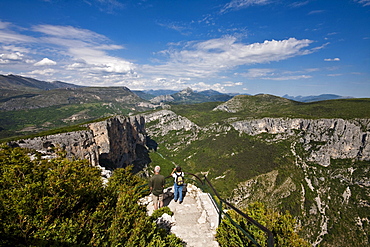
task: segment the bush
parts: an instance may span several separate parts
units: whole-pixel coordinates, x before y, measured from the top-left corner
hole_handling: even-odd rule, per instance
[[[171,216],[174,214],[169,207],[165,206],[167,207],[163,207],[158,209],[154,211],[153,212],[151,216],[151,219],[154,220],[158,219],[160,217],[164,214],[166,213],[167,214]]]
[[[3,145],[0,150],[0,246],[182,246],[181,240],[158,228],[147,215],[145,207],[137,203],[138,199],[144,195],[144,180],[132,174],[129,168],[116,170],[105,187],[102,182],[100,170],[90,165],[87,161],[77,160],[71,161],[61,158],[48,161],[37,158],[31,160],[29,156],[30,151],[18,148],[13,149]]]
[[[279,213],[265,207],[262,203],[257,202],[251,204],[244,210],[246,214],[271,231],[274,236],[274,242],[276,247],[298,247],[311,246],[305,240],[300,237],[299,238],[296,220],[287,212],[284,214]],[[225,217],[217,229],[216,237],[221,247],[240,246],[255,246],[255,244],[234,225],[229,218]],[[233,221],[235,222],[251,236],[260,246],[267,246],[267,237],[266,233],[250,223],[240,215],[233,211],[229,211],[228,213]]]

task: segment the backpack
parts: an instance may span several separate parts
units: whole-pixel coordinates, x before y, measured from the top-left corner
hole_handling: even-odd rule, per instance
[[[184,180],[183,176],[179,175],[176,173],[175,172],[176,176],[176,184],[180,186],[184,184]]]

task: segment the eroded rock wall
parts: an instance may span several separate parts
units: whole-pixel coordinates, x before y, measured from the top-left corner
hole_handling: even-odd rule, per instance
[[[106,167],[110,169],[121,168],[133,164],[135,172],[140,170],[150,162],[146,146],[145,120],[142,116],[131,117],[115,116],[104,121],[88,124],[88,130],[78,131],[21,140],[9,144],[13,146],[18,146],[26,148],[35,149],[44,153],[53,153],[55,149],[59,147],[63,149],[67,152],[67,157],[72,157],[82,159],[88,159],[92,165]]]
[[[330,166],[330,159],[347,159],[370,160],[370,128],[369,119],[346,120],[342,119],[295,119],[273,118],[264,118],[261,119],[238,121],[231,124],[236,130],[241,131],[250,135],[257,135],[263,133],[276,134],[276,140],[283,139],[292,136],[299,136],[299,142],[303,144],[304,149],[309,152],[308,160],[319,164],[323,166]]]

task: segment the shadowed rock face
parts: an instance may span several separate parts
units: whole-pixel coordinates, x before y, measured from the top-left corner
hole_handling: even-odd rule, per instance
[[[104,121],[88,124],[88,130],[78,131],[21,140],[10,143],[10,145],[33,149],[40,151],[47,154],[53,153],[55,148],[59,147],[63,149],[67,152],[67,157],[72,158],[86,159],[90,161],[92,165],[98,165],[110,169],[121,168],[133,164],[135,173],[145,167],[150,161],[146,146],[145,119],[139,116],[133,117],[116,116]]]

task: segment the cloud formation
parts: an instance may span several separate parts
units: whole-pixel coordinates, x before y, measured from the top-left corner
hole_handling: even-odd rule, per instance
[[[22,74],[26,76],[39,75],[49,79],[60,80],[64,79],[71,83],[101,86],[105,85],[124,86],[135,88],[144,88],[148,85],[155,85],[159,88],[166,88],[177,89],[189,86],[199,90],[214,88],[224,92],[226,87],[234,87],[240,85],[231,82],[224,73],[231,73],[238,67],[256,64],[266,64],[312,53],[323,47],[311,47],[313,40],[291,38],[280,40],[267,40],[263,42],[250,44],[241,42],[236,35],[229,35],[207,40],[180,42],[176,44],[169,44],[168,49],[155,53],[161,57],[152,63],[136,64],[121,57],[110,55],[111,51],[125,49],[123,45],[114,44],[105,36],[89,30],[70,26],[50,25],[35,25],[29,30],[38,34],[30,37],[11,30],[13,24],[1,22],[0,31],[9,34],[2,37],[0,49],[0,63],[7,65],[9,69],[21,66],[25,70]],[[289,78],[288,75],[274,77],[273,72],[260,70],[259,73],[266,73],[258,77],[265,79],[278,80],[277,78]],[[308,78],[303,75],[290,75],[291,79]],[[250,78],[252,74],[259,71],[250,70],[248,75],[243,75]],[[210,78],[217,78],[217,83],[210,82]],[[46,68],[34,70],[34,66]],[[226,82],[220,82],[224,77]],[[47,66],[53,66],[52,70]],[[43,53],[43,57],[38,56]]]
[[[354,0],[354,1],[359,3],[363,5],[364,6],[370,6],[370,0]]]
[[[221,12],[224,12],[230,10],[237,10],[249,7],[255,5],[266,5],[272,2],[271,0],[232,0],[232,1],[228,3],[222,8]]]
[[[60,65],[53,69],[37,70],[33,70],[29,67],[30,72],[24,72],[23,75],[48,75],[65,74],[67,69],[70,73],[75,73],[74,78],[81,77],[90,78],[94,75],[96,77],[102,77],[106,73],[115,73],[124,75],[124,77],[131,76],[136,77],[135,68],[134,64],[122,58],[109,55],[108,51],[124,49],[123,45],[118,45],[114,44],[105,36],[86,29],[76,28],[71,26],[37,25],[28,30],[42,35],[29,36],[21,34],[12,30],[13,24],[5,22],[0,22],[0,44],[4,44],[0,48],[0,63],[9,65],[9,71],[13,68],[23,66],[24,69],[29,64],[36,66],[53,66]],[[52,59],[45,57],[41,58],[36,54],[49,54]],[[55,61],[61,60],[60,63]]]
[[[38,62],[37,62],[33,65],[38,66],[45,66],[54,65],[58,64],[54,61],[47,58],[44,58]]]
[[[328,59],[324,59],[324,61],[340,61],[340,58],[326,58]]]
[[[308,73],[316,71],[316,69],[311,69],[304,71],[280,71],[276,69],[266,68],[254,68],[250,69],[247,69],[249,70],[245,73],[238,74],[249,79],[253,79],[272,80],[277,81],[292,80],[296,80],[312,78],[312,76],[306,74]]]
[[[299,40],[292,38],[284,40],[267,40],[262,43],[245,44],[237,41],[237,38],[233,36],[223,36],[225,37],[198,42],[188,42],[180,49],[173,48],[161,52],[169,58],[164,64],[153,66],[144,66],[145,70],[150,71],[153,73],[158,73],[176,76],[204,78],[217,75],[219,73],[244,65],[267,63],[283,60],[296,56],[311,54],[314,50],[306,49],[313,41],[307,39]]]

